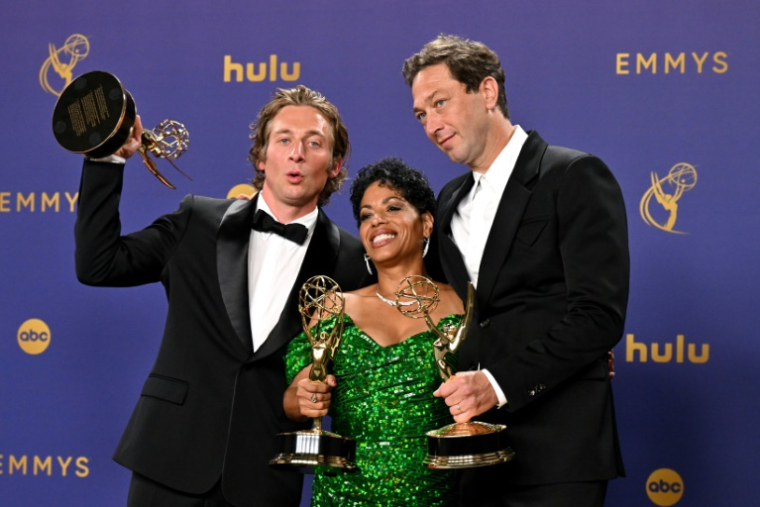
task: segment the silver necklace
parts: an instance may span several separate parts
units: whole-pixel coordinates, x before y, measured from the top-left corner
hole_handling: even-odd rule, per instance
[[[377,291],[376,292],[376,296],[383,302],[391,306],[408,306],[413,304],[417,301],[413,300],[405,302],[398,302],[398,303],[383,296]]]

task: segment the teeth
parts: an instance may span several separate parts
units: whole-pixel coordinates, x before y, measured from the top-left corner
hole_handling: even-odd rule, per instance
[[[382,234],[373,238],[373,244],[375,244],[385,240],[394,238],[396,236],[392,234]]]

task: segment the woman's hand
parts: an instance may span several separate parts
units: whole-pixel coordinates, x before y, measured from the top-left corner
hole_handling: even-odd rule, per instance
[[[298,399],[301,415],[311,418],[322,417],[328,414],[331,398],[331,389],[337,385],[336,378],[332,375],[326,375],[325,384],[314,383],[307,378],[302,379],[298,382],[296,395]]]
[[[324,385],[308,380],[309,365],[298,374],[285,392],[283,403],[286,414],[291,420],[304,421],[310,418],[322,417],[328,414],[331,398],[331,389],[337,385],[334,375],[327,375]]]

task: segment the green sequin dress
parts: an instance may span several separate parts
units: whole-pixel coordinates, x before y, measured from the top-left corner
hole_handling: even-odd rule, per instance
[[[407,506],[443,507],[456,505],[458,480],[454,472],[428,469],[422,464],[427,452],[426,431],[454,423],[448,408],[442,400],[431,395],[442,382],[433,355],[434,334],[428,331],[412,336],[400,343],[385,347],[378,345],[373,339],[356,327],[352,320],[346,315],[341,341],[331,368],[338,385],[333,391],[330,413],[331,431],[357,440],[356,460],[360,472],[331,477],[316,473],[312,489],[312,507]],[[302,333],[292,341],[285,358],[289,384],[303,368],[311,363],[311,350],[306,336]],[[437,326],[460,323],[461,315],[442,318]],[[323,329],[328,330],[336,324],[334,319],[322,323]]]

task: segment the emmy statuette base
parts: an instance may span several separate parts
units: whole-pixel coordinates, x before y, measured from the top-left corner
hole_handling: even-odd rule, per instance
[[[101,158],[115,153],[127,140],[132,132],[136,117],[136,106],[133,98],[116,77],[104,71],[92,71],[79,76],[64,89],[54,108],[52,126],[56,141],[65,149],[72,152],[83,154],[91,158]]]
[[[269,462],[270,466],[280,470],[297,471],[303,473],[313,473],[318,470],[327,475],[336,475],[357,472],[358,468],[355,463],[356,441],[336,434],[312,429],[290,433],[282,433],[277,435],[277,443],[280,451],[276,457]]]
[[[475,421],[453,424],[427,433],[428,449],[428,455],[423,464],[430,469],[462,469],[489,466],[504,463],[514,458],[515,454],[509,446],[506,440],[505,425],[491,424]]]

